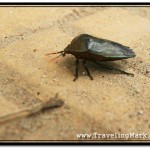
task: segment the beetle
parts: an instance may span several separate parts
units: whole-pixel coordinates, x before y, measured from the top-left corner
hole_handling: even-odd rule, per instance
[[[59,54],[60,52],[60,55],[50,61],[50,62],[61,56],[65,56],[67,54],[71,54],[75,56],[76,57],[75,66],[75,77],[73,81],[77,81],[75,80],[78,79],[78,73],[79,59],[80,59],[84,60],[82,62],[83,66],[85,69],[87,74],[92,81],[93,79],[93,78],[90,73],[86,63],[86,61],[92,61],[96,63],[98,65],[105,68],[113,70],[118,71],[121,73],[134,76],[134,74],[126,72],[122,70],[115,68],[111,66],[103,65],[105,64],[101,64],[98,62],[105,61],[113,61],[131,58],[136,56],[134,52],[130,49],[130,47],[125,46],[116,42],[111,41],[106,39],[99,38],[86,34],[81,34],[74,38],[68,46],[62,51],[51,53],[45,54],[48,55],[55,54]]]

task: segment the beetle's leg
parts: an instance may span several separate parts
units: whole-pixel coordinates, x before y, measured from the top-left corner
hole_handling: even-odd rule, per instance
[[[123,74],[128,74],[126,75],[134,76],[134,74],[130,73],[124,71],[119,69],[112,66],[104,65],[106,64],[101,64],[96,62],[96,64],[104,68],[117,71]]]
[[[78,78],[78,69],[79,63],[79,59],[76,59],[75,64],[75,77],[73,81],[76,81]]]
[[[87,73],[87,74],[92,81],[93,79],[93,77],[91,76],[89,71],[85,60],[84,59],[82,63],[83,65],[83,66],[85,69]]]

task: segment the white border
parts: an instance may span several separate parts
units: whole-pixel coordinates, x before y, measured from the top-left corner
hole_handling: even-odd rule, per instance
[[[50,146],[52,147],[46,146],[31,146],[33,147],[27,146],[28,147],[24,146],[25,147],[21,146],[19,146],[15,147],[17,146],[13,147],[15,146],[11,147],[10,146],[8,147],[1,147],[0,146],[1,150],[28,150],[26,149],[31,150],[42,150],[40,149],[47,150],[77,150],[75,149],[82,150],[96,150],[94,149],[98,150],[102,149],[103,150],[141,150],[141,147],[142,146],[131,146],[133,147],[127,146],[123,146],[125,147],[119,146],[108,146],[110,147],[104,146],[102,145],[101,147],[97,146],[80,146],[82,147],[78,146]],[[142,147],[142,149],[150,150],[149,149],[149,147]]]
[[[150,2],[150,0],[41,0],[43,1],[39,0],[0,0],[0,2]]]

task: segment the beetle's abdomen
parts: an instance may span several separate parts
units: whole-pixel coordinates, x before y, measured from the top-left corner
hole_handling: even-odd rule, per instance
[[[79,59],[83,59],[91,61],[110,61],[124,59],[126,58],[109,58],[94,54],[87,52],[72,52],[67,54],[72,54],[73,55],[77,58]]]

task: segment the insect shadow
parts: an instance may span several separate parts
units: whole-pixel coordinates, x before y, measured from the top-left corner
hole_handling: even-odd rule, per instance
[[[126,74],[123,70],[119,70],[124,68],[121,67],[123,66],[119,64],[118,63],[113,61],[114,62],[110,61],[112,62],[108,61],[110,62],[98,62],[98,63],[91,61],[87,61],[87,65],[91,73],[92,72],[97,72],[102,73],[100,72],[107,74]],[[65,60],[61,61],[62,62],[57,64],[60,65],[60,68],[64,68],[61,66],[66,66],[64,67],[68,68],[68,72],[72,75],[74,75],[75,66],[74,59],[75,61],[74,57],[67,57]],[[87,73],[82,65],[82,63],[80,63],[84,60],[80,60],[79,71],[79,75],[83,75],[83,73],[84,71],[86,76],[87,74]],[[127,60],[121,60],[122,62]],[[131,75],[132,77],[132,74]]]

